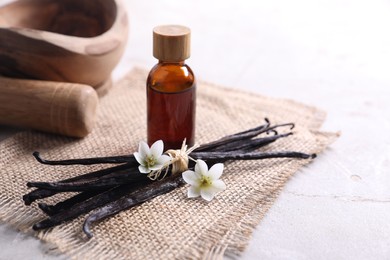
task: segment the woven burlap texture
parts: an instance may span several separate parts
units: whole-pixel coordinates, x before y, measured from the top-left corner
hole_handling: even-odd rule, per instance
[[[0,143],[0,219],[22,231],[37,235],[41,239],[55,245],[57,249],[71,258],[88,259],[198,259],[226,254],[238,254],[244,250],[253,231],[275,199],[288,178],[300,168],[311,161],[294,159],[273,159],[257,161],[241,161],[226,163],[223,178],[227,186],[226,190],[209,203],[198,199],[186,199],[187,186],[131,209],[123,212],[93,226],[94,237],[88,241],[80,229],[85,216],[52,229],[40,232],[31,232],[31,225],[45,217],[35,205],[25,207],[20,197],[28,191],[26,181],[51,181],[91,171],[104,166],[47,166],[37,163],[30,154],[37,149],[45,158],[56,159],[132,154],[137,148],[139,141],[146,139],[146,98],[145,83],[147,72],[141,69],[134,69],[118,82],[111,92],[101,100],[97,124],[92,134],[81,140],[30,131],[18,133]],[[198,86],[196,139],[198,144],[214,140],[223,136],[247,129],[263,123],[266,116],[272,123],[295,122],[297,126],[294,130],[294,135],[274,143],[263,150],[268,151],[282,151],[291,150],[312,153],[320,153],[334,138],[335,134],[319,132],[319,128],[324,120],[325,114],[318,109],[287,100],[269,98],[200,82]],[[65,195],[58,195],[44,201],[53,204]]]

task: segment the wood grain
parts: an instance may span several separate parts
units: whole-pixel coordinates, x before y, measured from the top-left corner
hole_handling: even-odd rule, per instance
[[[37,79],[85,84],[96,87],[109,79],[111,72],[118,62],[122,55],[126,44],[128,32],[128,24],[126,12],[121,0],[63,0],[59,1],[45,0],[26,0],[13,2],[0,8],[0,75],[11,77],[29,79]]]
[[[189,28],[184,26],[178,25],[161,25],[163,26],[158,26],[153,29],[153,56],[161,61],[172,62],[176,62],[183,61],[190,57],[190,50],[191,32]]]
[[[99,102],[96,92],[91,86],[79,84],[32,80],[23,80],[0,77],[0,124],[31,128],[52,133],[56,133],[74,137],[83,137],[92,131],[95,121],[97,106]]]

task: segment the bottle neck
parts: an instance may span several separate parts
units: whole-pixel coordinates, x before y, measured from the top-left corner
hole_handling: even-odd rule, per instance
[[[184,60],[182,61],[165,61],[159,60],[159,61],[158,63],[163,65],[164,64],[170,64],[174,65],[181,66],[185,65],[185,61]]]

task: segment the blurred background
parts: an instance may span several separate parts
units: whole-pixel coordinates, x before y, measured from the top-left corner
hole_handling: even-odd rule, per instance
[[[164,24],[181,24],[192,28],[192,55],[188,62],[200,80],[270,96],[291,99],[321,108],[329,113],[323,129],[343,133],[338,141],[312,164],[293,177],[255,232],[248,249],[241,259],[389,259],[390,255],[390,156],[390,63],[390,1],[386,0],[295,0],[256,1],[208,0],[161,0],[155,1],[125,0],[130,20],[130,36],[125,55],[113,74],[116,81],[132,68],[137,66],[149,69],[157,62],[152,55],[152,30],[154,26]],[[0,226],[0,259],[11,259],[16,256],[22,257],[29,253],[27,259],[52,258],[44,252],[51,249],[42,246],[35,240],[20,234],[5,226]],[[0,136],[7,136],[9,128],[0,126]],[[0,5],[11,1],[0,0]]]
[[[290,97],[282,89],[288,87],[295,90],[297,97],[312,103],[310,96],[318,92],[319,87],[337,95],[337,89],[348,87],[352,92],[361,86],[369,86],[376,90],[385,89],[390,79],[388,71],[390,67],[390,34],[388,34],[390,1],[311,1],[307,0],[289,1],[284,0],[272,1],[217,1],[185,1],[163,0],[161,1],[126,1],[130,16],[131,28],[127,62],[150,66],[155,63],[151,53],[151,30],[155,25],[167,23],[185,24],[192,29],[192,58],[188,61],[201,79],[212,80],[220,84],[246,87],[269,95]]]

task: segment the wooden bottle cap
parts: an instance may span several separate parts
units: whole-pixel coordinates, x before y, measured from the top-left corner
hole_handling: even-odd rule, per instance
[[[153,29],[153,56],[161,61],[173,61],[171,62],[183,61],[190,57],[190,42],[191,32],[189,28],[184,26],[178,25],[164,25],[162,26],[158,26]]]

